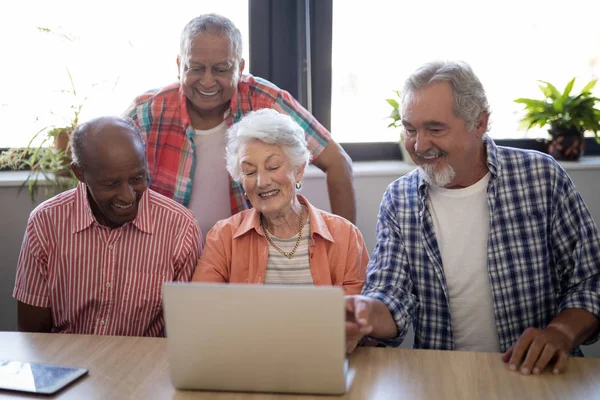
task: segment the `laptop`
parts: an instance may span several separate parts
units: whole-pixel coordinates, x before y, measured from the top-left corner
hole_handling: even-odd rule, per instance
[[[201,390],[317,394],[344,394],[346,389],[345,328],[344,292],[340,287],[191,283],[166,283],[163,288],[163,297],[171,381],[176,389],[197,389]]]

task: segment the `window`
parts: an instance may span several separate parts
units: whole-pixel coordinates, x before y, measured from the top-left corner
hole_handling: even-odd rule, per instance
[[[3,62],[0,77],[0,147],[18,147],[27,145],[32,135],[41,128],[52,125],[63,125],[70,120],[72,113],[69,107],[83,102],[80,121],[106,114],[121,114],[136,96],[148,90],[169,84],[177,80],[176,57],[179,51],[179,39],[181,31],[187,22],[197,15],[212,12],[227,16],[237,25],[243,36],[244,58],[248,61],[248,0],[221,0],[208,3],[174,0],[164,3],[151,3],[139,0],[123,1],[110,0],[93,3],[83,1],[49,0],[16,2],[10,6],[12,11],[0,13],[0,50]],[[68,71],[72,77],[78,98],[62,91],[71,89]],[[39,27],[48,28],[50,32],[39,31]]]
[[[544,0],[480,2],[476,0],[442,0],[402,2],[394,1],[333,0],[332,84],[331,132],[338,142],[397,141],[399,131],[387,127],[389,121],[385,118],[392,108],[383,100],[393,96],[392,90],[399,90],[406,77],[424,62],[436,59],[462,59],[471,65],[486,89],[492,110],[490,135],[495,138],[518,138],[527,135],[518,122],[522,107],[512,101],[520,97],[541,97],[536,80],[550,81],[561,90],[571,78],[577,77],[574,90],[581,89],[590,79],[600,76],[600,25],[597,17],[600,13],[600,1],[578,0],[568,1]],[[527,137],[546,137],[546,130],[528,132]],[[600,94],[600,82],[594,92]]]

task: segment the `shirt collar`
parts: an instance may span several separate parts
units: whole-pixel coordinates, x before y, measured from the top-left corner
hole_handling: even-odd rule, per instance
[[[487,156],[487,164],[492,176],[499,175],[501,170],[501,166],[500,162],[498,158],[498,150],[497,146],[493,140],[486,134],[483,139],[486,146]]]
[[[77,187],[75,192],[74,207],[74,216],[73,220],[72,233],[77,233],[89,227],[94,223],[98,224],[92,212],[87,193],[87,187],[85,183],[80,182]],[[151,217],[150,197],[150,188],[144,191],[138,206],[138,214],[131,224],[141,231],[149,234],[153,234],[153,221]]]
[[[181,85],[179,85],[179,106],[180,110],[179,111],[180,115],[181,123],[185,130],[186,135],[190,140],[195,136],[195,132],[192,126],[187,106],[187,98],[185,94]]]
[[[87,196],[87,188],[86,183],[80,182],[77,187],[75,192],[74,207],[74,211],[72,233],[76,233],[88,228],[95,220]]]
[[[305,197],[301,195],[296,195],[299,202],[307,207],[309,213],[311,238],[315,234],[319,235],[323,238],[331,242],[335,242],[325,222],[317,209],[312,206]],[[240,225],[233,236],[234,239],[245,234],[249,231],[253,229],[260,235],[265,236],[260,227],[260,218],[261,214],[255,209],[253,208],[249,210],[249,214]]]
[[[149,234],[153,234],[154,229],[150,199],[151,194],[150,189],[146,189],[143,194],[138,205],[138,212],[136,218],[132,222],[133,225],[137,227],[141,231]]]

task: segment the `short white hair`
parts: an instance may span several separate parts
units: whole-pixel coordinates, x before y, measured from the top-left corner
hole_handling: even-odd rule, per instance
[[[237,64],[242,60],[242,36],[239,30],[231,20],[223,16],[216,14],[205,14],[197,17],[187,23],[182,32],[180,42],[180,57],[185,57],[189,49],[192,39],[204,33],[212,33],[225,36],[229,39]]]
[[[307,147],[304,130],[289,116],[272,109],[261,109],[247,114],[227,131],[228,139],[226,150],[226,163],[228,172],[235,181],[241,182],[243,176],[240,157],[247,144],[256,140],[269,144],[273,144],[279,146],[291,162],[292,168],[296,169],[306,165],[310,160],[310,153]]]
[[[481,119],[482,114],[490,115],[491,111],[485,91],[482,84],[470,66],[467,62],[450,60],[446,61],[440,60],[436,60],[424,64],[409,76],[405,83],[401,93],[402,107],[403,111],[414,93],[435,82],[445,81],[450,83],[452,87],[454,98],[454,115],[465,122],[468,130],[470,130],[477,126]]]

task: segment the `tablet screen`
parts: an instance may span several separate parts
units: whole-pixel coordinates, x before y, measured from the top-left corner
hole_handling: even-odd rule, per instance
[[[52,394],[88,372],[87,369],[28,362],[2,360],[0,363],[0,389],[35,393]]]

